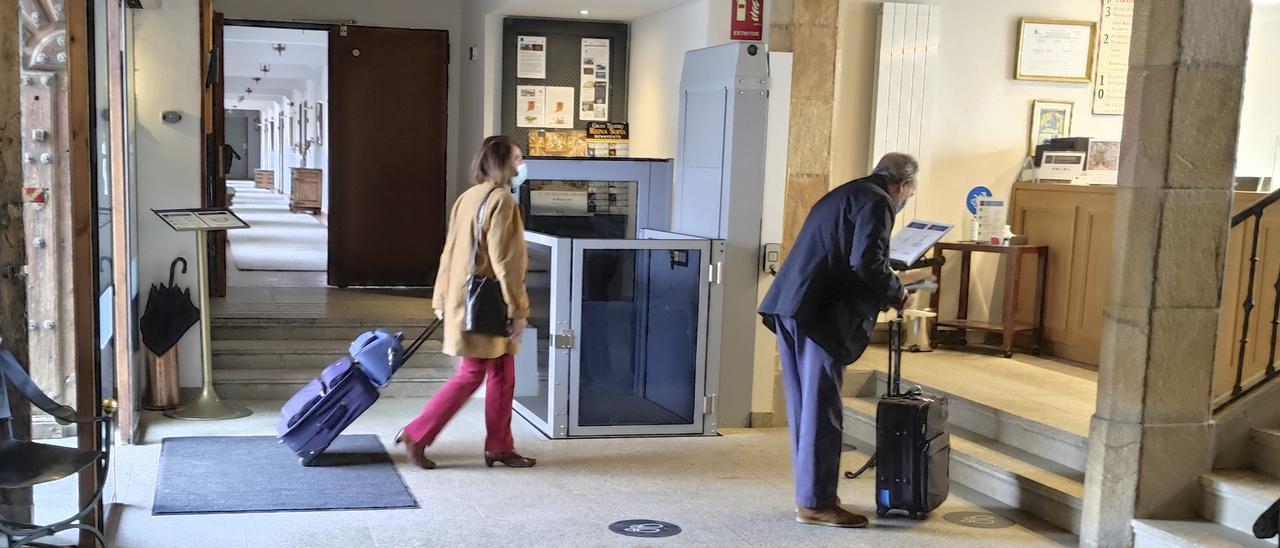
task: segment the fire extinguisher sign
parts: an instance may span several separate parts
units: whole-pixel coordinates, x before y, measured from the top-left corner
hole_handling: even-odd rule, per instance
[[[731,39],[745,41],[759,41],[763,39],[763,20],[764,0],[735,0],[732,2]]]

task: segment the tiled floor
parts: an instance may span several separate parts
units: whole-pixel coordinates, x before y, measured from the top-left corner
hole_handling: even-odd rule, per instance
[[[228,181],[228,185],[237,192],[231,209],[251,226],[247,229],[228,231],[228,267],[255,271],[302,271],[325,272],[328,261],[328,228],[313,215],[305,213],[295,213],[290,210],[289,197],[271,190],[255,188],[253,181]]]
[[[128,548],[168,547],[471,546],[605,546],[632,545],[787,546],[1032,546],[1075,545],[1075,537],[1029,517],[1003,510],[977,493],[954,491],[947,503],[923,523],[904,519],[875,519],[868,530],[843,530],[801,525],[792,521],[792,489],[785,429],[728,430],[723,437],[544,441],[517,417],[514,425],[518,448],[541,461],[535,469],[485,468],[480,457],[483,437],[482,406],[473,399],[429,453],[442,467],[428,472],[410,467],[396,447],[389,447],[403,477],[420,502],[421,509],[406,510],[151,516],[160,440],[169,436],[270,434],[277,406],[253,402],[254,416],[234,421],[201,423],[175,421],[149,416],[142,444],[117,450],[116,545]],[[378,434],[386,444],[394,432],[420,408],[420,400],[383,398],[348,431]],[[630,518],[663,520],[682,526],[683,534],[665,539],[638,540],[617,536],[606,528],[610,522]],[[859,512],[872,513],[872,479],[841,480],[841,499]],[[966,511],[996,512],[1016,522],[1003,530],[973,528],[950,522]],[[848,452],[845,467],[859,465],[866,455]]]

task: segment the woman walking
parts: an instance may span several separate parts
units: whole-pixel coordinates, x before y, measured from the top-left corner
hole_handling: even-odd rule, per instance
[[[535,459],[522,457],[514,451],[511,425],[514,388],[514,356],[529,313],[525,281],[527,262],[523,223],[512,190],[523,182],[526,174],[522,150],[507,136],[492,136],[485,140],[473,164],[473,187],[463,193],[452,208],[446,240],[435,285],[433,304],[437,316],[444,319],[443,353],[461,358],[457,372],[429,401],[419,416],[397,434],[396,443],[403,442],[410,461],[424,469],[437,466],[423,453],[480,384],[488,377],[485,406],[487,436],[484,453],[486,465],[502,464],[511,467],[533,467]],[[483,318],[485,312],[495,311],[467,295],[485,294],[478,286],[490,283],[489,303],[495,302],[499,293],[505,306],[505,321],[501,318],[503,305],[496,305],[496,313]]]

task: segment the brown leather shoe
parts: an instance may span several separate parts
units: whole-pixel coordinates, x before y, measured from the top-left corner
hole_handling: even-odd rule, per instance
[[[402,428],[396,435],[394,440],[397,445],[404,443],[406,454],[410,461],[420,468],[429,470],[436,468],[436,463],[425,456],[425,446],[414,442],[406,437]]]
[[[517,468],[528,468],[536,465],[536,459],[523,457],[513,451],[495,453],[485,452],[484,458],[487,466],[492,468],[495,462],[500,463],[508,467]]]
[[[868,526],[868,521],[866,517],[845,510],[839,506],[835,506],[828,508],[821,509],[809,508],[797,508],[795,520],[800,523],[814,525],[845,528],[862,528]]]

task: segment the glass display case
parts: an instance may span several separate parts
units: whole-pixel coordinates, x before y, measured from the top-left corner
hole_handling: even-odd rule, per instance
[[[530,258],[527,282],[531,303],[531,315],[516,362],[516,411],[549,438],[652,435],[697,435],[717,433],[714,400],[718,383],[718,345],[707,344],[712,336],[718,337],[718,309],[723,299],[717,282],[724,251],[723,242],[640,229],[635,239],[577,238],[529,231],[525,234]]]

